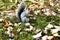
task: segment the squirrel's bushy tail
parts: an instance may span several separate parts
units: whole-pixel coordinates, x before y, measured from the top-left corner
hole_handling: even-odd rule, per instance
[[[26,6],[24,3],[20,3],[18,6],[17,11],[16,13],[18,18],[20,18],[21,13],[23,12]]]

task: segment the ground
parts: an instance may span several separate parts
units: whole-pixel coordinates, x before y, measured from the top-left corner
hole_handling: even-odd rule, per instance
[[[45,27],[50,23],[51,24],[55,26],[59,26],[60,27],[60,11],[57,11],[55,16],[54,15],[49,15],[49,16],[45,15],[43,12],[42,13],[41,12],[39,13],[33,17],[37,18],[35,20],[33,20],[30,22],[30,25],[32,25],[35,29],[32,30],[32,31],[29,31],[28,32],[23,29],[28,28],[29,26],[28,27],[27,26],[25,26],[26,23],[21,22],[21,20],[15,16],[16,12],[15,10],[16,10],[19,3],[20,3],[21,1],[19,3],[16,3],[13,1],[13,2],[11,2],[7,0],[3,2],[0,0],[0,19],[3,19],[4,18],[6,20],[6,22],[10,23],[9,22],[13,24],[11,26],[13,28],[13,31],[12,31],[14,35],[14,40],[35,40],[33,37],[33,35],[37,34],[38,32],[36,32],[36,29],[41,29],[44,30]],[[9,38],[9,35],[5,33],[7,30],[3,28],[5,24],[3,22],[0,22],[0,40],[9,40],[10,38]],[[56,9],[59,9],[60,7],[59,6],[57,6],[56,5],[51,7],[51,6],[48,6],[47,2],[48,3],[48,0],[46,0],[44,1],[45,4],[44,5],[46,5],[48,9],[50,9],[56,11]],[[32,2],[31,1],[27,1],[25,2],[27,6],[27,10],[29,5],[32,5]],[[60,5],[60,1],[58,0],[58,1],[54,1],[54,0],[52,0],[53,3],[58,3]],[[53,36],[52,33],[48,31],[48,33],[47,34],[48,36]],[[18,28],[21,28],[20,32],[17,32],[17,30]],[[56,37],[55,40],[60,40],[60,38]],[[39,10],[38,8],[35,8],[35,10]],[[60,35],[60,31],[58,33]],[[21,23],[21,24],[18,24],[18,23]],[[12,13],[12,16],[11,13]],[[36,39],[36,40],[38,40]],[[40,9],[41,10],[41,9]],[[40,40],[40,39],[39,40]]]

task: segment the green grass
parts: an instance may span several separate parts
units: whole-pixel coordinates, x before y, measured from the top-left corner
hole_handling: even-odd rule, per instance
[[[31,24],[36,24],[33,26],[37,29],[42,29],[43,30],[50,22],[52,23],[51,24],[55,25],[60,26],[60,17],[56,16],[47,16],[43,14],[40,15],[40,14],[36,15],[35,14],[36,20],[31,21]],[[18,39],[21,40],[33,40],[35,39],[31,36],[38,33],[35,31],[27,32],[23,30],[25,27],[26,29],[25,23],[21,23],[23,24],[15,26],[13,24],[12,28],[13,26],[14,36],[14,40],[16,40],[16,37],[20,38]],[[5,34],[6,29],[5,31],[3,28],[4,24],[2,23],[0,23],[0,30],[1,28],[0,33],[0,39],[3,40],[8,40],[9,38],[7,34]],[[3,9],[0,11],[4,12],[2,11],[6,10],[6,6],[9,5],[16,7],[17,6],[13,1],[12,3],[7,0],[8,1],[3,2],[5,3],[3,5],[1,1],[0,3],[0,7]],[[20,23],[20,20],[15,16],[11,16],[10,18],[6,18],[7,22],[9,21],[14,24],[15,23]],[[18,28],[22,28],[22,31],[21,30],[22,34],[19,34],[17,31]],[[32,4],[32,2],[28,1],[26,1],[26,3],[28,6]],[[52,35],[50,31],[49,29],[47,35],[50,36]],[[4,18],[5,14],[2,16],[0,14],[0,18]],[[58,6],[56,7],[55,5],[55,8],[60,8]],[[56,38],[56,40],[60,40],[59,38]],[[47,5],[46,1],[47,2],[49,1],[45,0],[45,2]],[[35,10],[40,10],[36,8]],[[60,32],[57,33],[60,35]],[[50,21],[55,21],[53,22]],[[49,7],[48,6],[48,8],[49,8]],[[50,6],[50,8],[51,8],[51,7]],[[58,13],[57,12],[57,14],[58,14]]]

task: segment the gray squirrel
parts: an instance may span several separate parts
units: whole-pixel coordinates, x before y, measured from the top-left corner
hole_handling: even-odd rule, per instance
[[[24,3],[20,3],[17,9],[16,16],[23,22],[28,22],[29,21],[29,17],[28,19],[27,17],[29,13],[28,9],[27,11],[26,8],[26,4]]]
[[[26,4],[23,2],[21,2],[18,7],[17,10],[16,15],[21,21],[22,22],[29,22],[30,21],[30,17],[32,17],[28,14],[32,14],[30,15],[34,14],[30,12],[32,12],[32,9],[28,8],[27,10],[26,8]]]

